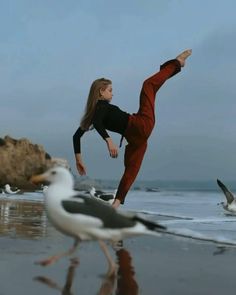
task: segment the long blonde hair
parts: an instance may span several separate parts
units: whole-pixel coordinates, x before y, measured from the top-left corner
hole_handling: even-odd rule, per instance
[[[112,84],[112,81],[108,79],[102,78],[95,80],[92,84],[90,88],[89,94],[87,99],[87,103],[85,109],[84,114],[82,118],[80,123],[80,127],[84,130],[89,130],[91,126],[92,122],[92,119],[94,114],[97,101],[101,96],[100,90],[105,90],[108,85]]]

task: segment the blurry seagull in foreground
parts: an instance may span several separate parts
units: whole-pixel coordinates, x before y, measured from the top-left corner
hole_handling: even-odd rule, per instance
[[[165,232],[165,227],[157,223],[145,219],[132,213],[127,214],[119,212],[107,204],[89,196],[80,194],[73,189],[74,185],[73,178],[70,172],[66,169],[62,167],[55,167],[40,175],[36,175],[31,178],[32,182],[37,183],[46,181],[51,182],[45,194],[45,201],[47,216],[56,229],[66,235],[73,237],[75,241],[73,247],[66,252],[48,258],[37,263],[44,265],[48,265],[53,263],[62,257],[73,253],[76,249],[80,241],[87,240],[94,240],[98,241],[108,261],[110,270],[114,272],[115,265],[109,253],[104,240],[115,242],[128,237],[145,234],[157,235],[157,232]]]
[[[16,194],[20,192],[20,191],[21,190],[17,189],[14,191],[12,190],[9,184],[6,184],[4,188],[6,193],[11,194]]]
[[[227,202],[222,202],[220,203],[223,207],[226,210],[232,213],[236,213],[236,200],[232,192],[218,179],[217,178],[217,182],[219,186],[222,190],[226,198]]]

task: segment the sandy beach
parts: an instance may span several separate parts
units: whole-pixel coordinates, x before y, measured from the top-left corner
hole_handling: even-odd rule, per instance
[[[138,294],[145,294],[149,295],[162,294],[231,294],[236,287],[235,276],[235,249],[217,248],[214,244],[194,242],[187,240],[166,237],[142,237],[126,240],[122,249],[117,251],[109,250],[118,263],[118,273],[116,277],[106,277],[107,263],[97,243],[83,243],[75,256],[79,258],[79,265],[73,264],[69,258],[64,258],[54,265],[47,267],[42,267],[34,264],[34,262],[54,253],[62,251],[70,246],[72,241],[56,233],[54,236],[37,240],[28,240],[4,238],[0,238],[1,252],[0,274],[1,280],[1,295],[24,294],[98,294],[127,294],[131,295]],[[68,272],[71,272],[67,293],[62,293],[63,287],[65,289]]]
[[[138,237],[125,240],[122,247],[113,248],[109,247],[110,252],[117,263],[117,276],[107,276],[108,266],[104,255],[96,242],[83,242],[74,256],[61,259],[58,263],[47,267],[37,266],[34,262],[68,249],[72,245],[73,240],[60,234],[49,225],[46,219],[42,203],[36,202],[25,202],[5,201],[1,200],[1,209],[8,204],[11,214],[7,216],[2,212],[1,216],[0,239],[1,256],[0,269],[1,286],[0,295],[46,294],[81,294],[86,295],[101,294],[105,295],[112,294],[128,295],[141,294],[147,295],[162,294],[197,294],[232,294],[236,286],[235,277],[235,262],[236,248],[223,247],[216,244],[188,239],[163,235],[159,237],[149,236]]]

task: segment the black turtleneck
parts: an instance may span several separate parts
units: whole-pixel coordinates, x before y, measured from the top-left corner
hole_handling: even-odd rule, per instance
[[[92,122],[93,126],[96,130],[101,136],[104,140],[109,137],[110,137],[106,130],[118,133],[123,135],[126,129],[128,122],[129,114],[123,111],[118,107],[109,103],[107,100],[98,100],[95,110],[94,116]],[[81,153],[81,148],[80,139],[85,132],[80,126],[73,136],[73,144],[75,153]]]

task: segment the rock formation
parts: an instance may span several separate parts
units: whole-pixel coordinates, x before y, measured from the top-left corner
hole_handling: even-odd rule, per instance
[[[40,173],[53,166],[58,164],[65,166],[69,168],[67,161],[63,159],[53,158],[47,153],[41,145],[31,143],[28,139],[24,138],[17,140],[9,136],[5,136],[4,138],[0,138],[0,187],[3,187],[7,182],[11,185],[16,186],[22,189],[33,189],[34,185],[29,181],[30,177],[34,174]]]

